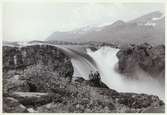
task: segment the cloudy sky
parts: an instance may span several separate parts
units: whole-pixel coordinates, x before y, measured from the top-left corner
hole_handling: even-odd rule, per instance
[[[105,24],[110,23],[112,23],[117,20],[122,20],[127,21],[148,13],[151,12],[159,10],[159,11],[164,12],[164,5],[155,3],[149,4],[151,3],[139,4],[127,4],[114,3],[116,4],[108,3],[55,3],[47,2],[49,3],[43,2],[5,2],[3,5],[3,40],[8,41],[21,41],[40,40],[44,40],[51,34],[56,31],[69,31],[78,28],[86,26],[96,26]]]

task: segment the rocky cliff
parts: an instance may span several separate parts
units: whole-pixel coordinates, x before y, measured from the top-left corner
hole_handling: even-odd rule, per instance
[[[160,45],[152,47],[152,46],[146,43],[139,45],[134,45],[132,44],[130,45],[126,48],[122,48],[117,54],[117,56],[119,60],[118,64],[118,68],[121,73],[129,74],[133,74],[134,73],[140,69],[141,69],[145,72],[151,75],[152,77],[157,78],[163,78],[164,80],[165,72],[165,47],[164,45]]]
[[[120,93],[112,89],[110,89],[103,83],[101,81],[87,80],[80,78],[76,80],[72,80],[73,71],[73,67],[70,58],[65,54],[58,48],[53,46],[45,45],[30,45],[32,46],[19,47],[15,47],[3,46],[3,112],[20,112],[18,113],[26,112],[87,112],[142,112],[147,109],[161,108],[165,104],[156,96],[143,94],[127,93]],[[164,112],[163,110],[159,112]]]
[[[73,69],[72,64],[70,58],[66,55],[59,49],[53,46],[45,45],[31,45],[33,46],[29,46],[18,48],[20,47],[14,47],[4,46],[3,49],[3,76],[5,85],[4,90],[7,91],[22,91],[39,90],[41,91],[51,86],[45,86],[48,84],[46,83],[51,84],[55,80],[61,78],[66,78],[71,81],[73,73]],[[19,86],[24,84],[24,88]],[[14,85],[15,87],[11,85],[7,85],[8,84],[8,83]],[[15,80],[18,83],[14,84]],[[48,71],[53,71],[49,73]],[[41,84],[43,83],[41,82],[45,83],[47,84]],[[10,82],[14,82],[13,83],[9,83]]]
[[[68,69],[72,67],[72,66],[71,62],[67,55],[63,54],[61,50],[56,47],[48,45],[31,45],[33,46],[20,47],[22,48],[16,47],[12,47],[4,46],[3,49],[3,69],[4,71],[14,69],[23,69],[29,66],[34,65],[41,64],[47,66],[49,66],[54,72],[55,70],[58,71],[63,70],[68,72],[71,70]],[[72,70],[70,71],[72,71],[69,76],[72,76],[73,72]],[[65,74],[62,76],[66,76]]]

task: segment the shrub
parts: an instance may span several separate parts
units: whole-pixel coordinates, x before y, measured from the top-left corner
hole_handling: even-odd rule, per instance
[[[35,92],[42,92],[51,91],[51,89],[58,88],[62,88],[66,87],[67,81],[67,79],[59,77],[57,72],[53,72],[49,70],[46,66],[42,65],[38,65],[36,66],[32,66],[27,68],[24,73],[24,78],[22,79],[25,79],[30,88],[30,91]]]

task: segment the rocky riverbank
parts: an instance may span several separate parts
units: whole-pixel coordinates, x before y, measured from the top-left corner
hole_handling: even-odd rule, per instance
[[[110,112],[114,113],[133,112],[147,112],[147,110],[153,109],[160,108],[164,107],[164,102],[162,101],[156,96],[144,94],[128,93],[122,93],[118,92],[113,89],[109,89],[100,79],[86,80],[82,78],[72,79],[73,75],[73,67],[70,58],[65,54],[58,48],[54,46],[46,45],[33,45],[31,46],[19,47],[15,47],[3,46],[3,112],[15,113],[16,112],[20,113],[25,112],[45,112],[49,113],[53,112],[64,113],[71,112],[69,113],[78,112],[88,112],[86,113],[95,112]],[[159,112],[164,112],[164,108],[163,110]]]

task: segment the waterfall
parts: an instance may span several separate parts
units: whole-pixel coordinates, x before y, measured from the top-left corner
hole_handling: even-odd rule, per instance
[[[91,71],[97,71],[97,69],[91,57],[88,55],[82,52],[72,49],[72,47],[68,48],[70,47],[63,47],[56,45],[55,46],[59,48],[67,55],[71,58],[71,61],[74,69],[74,73],[73,75],[74,79],[77,77],[82,77],[87,80],[88,80],[90,72]]]
[[[130,79],[123,75],[117,72],[115,68],[117,67],[118,60],[116,56],[116,55],[119,50],[120,49],[117,49],[109,47],[103,47],[96,51],[92,51],[89,49],[87,49],[87,54],[83,53],[83,51],[84,47],[82,50],[75,50],[79,48],[72,48],[72,46],[68,47],[63,46],[61,45],[57,45],[41,43],[37,43],[33,44],[27,44],[24,46],[35,45],[51,45],[56,47],[60,49],[67,55],[70,57],[74,68],[74,77],[82,77],[87,80],[90,73],[90,71],[97,71],[97,69],[100,73],[101,79],[107,86],[120,92],[142,93],[148,94],[160,96],[158,97],[163,100],[165,99],[165,89],[164,84],[162,84],[157,80],[154,79],[149,75],[143,71],[142,70],[138,70],[136,73],[135,77],[137,76],[138,79]]]
[[[114,89],[120,92],[127,92],[142,93],[154,95],[156,95],[160,98],[164,100],[165,95],[164,92],[165,92],[164,87],[159,81],[154,79],[143,71],[140,71],[136,73],[136,77],[137,75],[139,79],[130,79],[123,75],[119,73],[115,70],[116,65],[117,67],[118,60],[116,56],[116,53],[120,50],[108,47],[103,47],[98,50],[94,52],[89,49],[87,49],[87,53],[94,59],[97,64],[101,77],[102,81],[108,86],[112,89]]]

